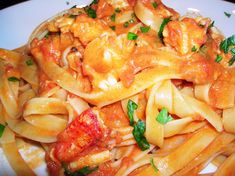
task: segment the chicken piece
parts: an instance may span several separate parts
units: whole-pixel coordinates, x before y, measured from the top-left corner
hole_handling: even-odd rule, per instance
[[[79,38],[81,42],[85,45],[96,38],[101,37],[99,36],[104,35],[107,33],[113,33],[113,32],[109,27],[104,24],[99,20],[95,19],[93,19],[84,14],[81,14],[76,20],[72,25],[70,30],[74,35],[74,36]]]
[[[180,55],[184,55],[189,54],[196,51],[205,43],[207,39],[207,34],[206,36],[208,24],[203,25],[203,26],[198,24],[196,20],[192,18],[185,18],[180,21],[170,21],[165,27],[163,33],[164,39],[164,43],[169,46],[173,47]]]

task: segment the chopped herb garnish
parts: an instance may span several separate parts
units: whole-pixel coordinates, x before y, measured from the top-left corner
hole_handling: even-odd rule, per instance
[[[2,137],[5,127],[4,125],[0,124],[0,139]]]
[[[96,18],[97,14],[96,16],[96,11],[90,7],[86,10],[87,15],[92,18]]]
[[[144,135],[146,128],[145,124],[144,122],[140,120],[135,124],[134,119],[134,112],[138,107],[138,106],[134,101],[130,100],[128,100],[127,107],[127,113],[130,121],[130,125],[134,127],[132,133],[136,141],[138,146],[139,146],[142,151],[146,150],[150,148],[150,145],[146,139]]]
[[[152,166],[156,173],[157,172],[159,171],[155,164],[154,165],[154,161],[152,157],[150,160],[151,167]]]
[[[75,5],[70,8],[71,9],[76,8],[77,5]]]
[[[140,29],[142,33],[146,33],[150,30],[150,26],[146,26],[146,27],[141,26]]]
[[[116,8],[115,11],[116,13],[120,13],[122,11],[118,8]]]
[[[122,25],[126,28],[129,26],[129,22],[126,22]]]
[[[134,33],[130,32],[128,32],[127,38],[130,40],[136,40],[138,37],[138,35]]]
[[[232,45],[235,45],[235,35],[234,35],[230,37],[229,36],[229,40]]]
[[[66,1],[66,4],[69,5],[70,4],[69,1]]]
[[[89,174],[90,174],[98,169],[98,166],[93,168],[92,168],[88,166],[86,166],[74,172],[69,171],[66,165],[64,164],[61,165],[64,167],[64,172],[65,176],[85,176]]]
[[[192,52],[196,52],[197,50],[197,49],[194,45],[191,50]]]
[[[231,49],[230,52],[234,55],[235,55],[235,47]]]
[[[98,0],[93,0],[91,4],[91,5],[94,4],[98,4]]]
[[[229,37],[228,38],[223,40],[220,44],[220,49],[226,54],[230,52],[231,52],[232,56],[232,57],[229,61],[229,63],[228,61],[229,66],[233,65],[235,57],[235,35],[233,35]]]
[[[159,113],[156,119],[159,123],[163,124],[163,125],[170,121],[174,120],[173,119],[170,114],[169,116],[168,113],[168,112],[166,108],[163,108]]]
[[[230,48],[230,47],[235,45],[235,35],[232,36],[224,40],[220,43],[220,49],[224,51],[224,53],[228,54],[227,53],[229,52]]]
[[[20,81],[20,79],[16,77],[12,76],[13,77],[9,77],[8,80],[8,81],[15,82]]]
[[[233,57],[229,60],[228,64],[230,65],[228,66],[232,66],[235,61],[235,55],[233,55]]]
[[[134,112],[138,107],[138,106],[134,101],[130,100],[128,100],[127,107],[127,113],[130,121],[130,125],[133,126],[134,124]]]
[[[214,20],[208,27],[209,28],[213,27],[215,22]]]
[[[221,55],[217,55],[215,61],[216,62],[218,63],[223,59]]]
[[[111,21],[115,22],[116,16],[115,12],[113,15],[111,15],[110,19],[111,17]]]
[[[116,28],[115,26],[110,26],[110,27],[114,32]]]
[[[166,27],[167,23],[171,21],[171,17],[167,18],[164,18],[162,24],[161,22],[160,28],[158,32],[158,36],[162,41],[163,37],[163,33],[162,35],[165,25]]]
[[[75,19],[77,16],[78,15],[76,15],[71,14],[67,17]]]
[[[146,128],[145,123],[143,121],[139,120],[134,126],[134,128],[132,132],[133,135],[136,141],[138,146],[139,146],[142,151],[146,150],[150,148],[150,145],[146,139],[144,135]]]
[[[49,30],[45,35],[44,38],[48,39],[50,35],[50,34]]]
[[[153,2],[152,5],[155,9],[157,8],[158,4],[155,2]]]
[[[29,66],[33,65],[33,61],[30,59],[26,61],[26,64]]]
[[[228,17],[229,18],[230,18],[232,14],[228,13],[229,12],[224,12],[224,15]]]

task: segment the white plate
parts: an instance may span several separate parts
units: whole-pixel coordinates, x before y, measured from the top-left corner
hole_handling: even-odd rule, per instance
[[[0,11],[0,48],[12,49],[16,48],[25,44],[30,34],[37,25],[51,16],[63,10],[71,7],[76,4],[81,5],[87,4],[93,0],[49,0],[31,0],[5,9]],[[182,14],[184,14],[188,11],[197,11],[206,17],[209,17],[213,20],[215,20],[215,25],[228,37],[235,33],[235,4],[223,1],[217,0],[163,0],[165,4],[175,9]],[[224,15],[224,11],[232,14],[233,15],[229,18]]]
[[[93,0],[49,0],[31,0],[5,9],[0,11],[0,48],[13,49],[21,46],[25,44],[29,36],[35,27],[43,21],[57,13],[61,11],[69,8],[75,5],[83,6],[90,3]],[[209,17],[215,21],[215,25],[223,32],[226,37],[228,37],[235,34],[235,4],[223,1],[217,0],[163,0],[166,5],[173,8],[177,11],[182,15],[189,11],[193,11],[198,12],[205,17]],[[0,151],[0,176],[5,174],[4,172],[10,175],[14,175],[14,173],[11,169],[6,159],[3,155],[1,148]],[[46,175],[45,171],[46,168],[44,164],[40,169],[36,170],[37,174],[42,175]],[[216,169],[211,165],[208,166],[204,172],[212,172]],[[233,15],[229,18],[224,15],[224,11]]]

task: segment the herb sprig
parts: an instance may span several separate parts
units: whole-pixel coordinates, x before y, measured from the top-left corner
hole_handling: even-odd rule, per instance
[[[16,77],[12,76],[13,77],[10,77],[9,76],[8,81],[12,82],[16,82],[20,81],[20,79]]]
[[[127,36],[128,40],[136,40],[138,37],[138,35],[134,33],[130,32],[129,31]]]
[[[168,123],[168,122],[173,120],[174,119],[170,116],[172,115],[168,115],[168,112],[166,108],[162,108],[162,109],[157,116],[156,120],[160,123],[164,125],[164,124]]]
[[[150,148],[150,145],[144,135],[146,128],[146,126],[144,122],[140,120],[134,125],[134,128],[132,132],[133,135],[138,145],[142,151],[146,150]]]
[[[152,166],[156,173],[157,172],[159,171],[157,167],[154,163],[154,161],[152,157],[150,160],[151,167]]]
[[[128,114],[127,112],[130,121],[130,125],[133,126],[134,124],[134,112],[138,107],[138,106],[134,101],[130,100],[128,100],[127,106],[127,110]]]
[[[162,41],[163,39],[163,31],[166,25],[171,21],[171,17],[167,18],[164,18],[160,26],[160,28],[158,32],[158,36]]]
[[[223,40],[220,44],[220,49],[226,54],[228,54],[229,52],[233,55],[232,56],[228,63],[229,66],[233,65],[233,64],[235,61],[235,35],[233,35]]]
[[[229,12],[224,12],[224,15],[229,18],[230,18],[232,14],[228,13]]]
[[[0,125],[0,138],[1,138],[5,129],[5,126],[1,124]]]
[[[88,166],[86,166],[74,172],[72,172],[69,170],[68,169],[66,165],[64,164],[63,163],[64,171],[65,176],[85,176],[89,174],[90,174],[98,169],[98,166],[93,168],[92,168]]]
[[[150,26],[144,26],[146,27],[142,26],[141,25],[140,29],[142,33],[146,33],[150,30]]]
[[[129,100],[127,106],[127,113],[130,121],[130,125],[134,127],[132,133],[137,143],[137,144],[142,151],[146,150],[150,148],[150,145],[144,135],[145,131],[146,131],[146,127],[145,122],[144,122],[140,120],[139,119],[137,123],[134,122],[134,112],[138,107],[138,105],[134,102],[131,100]]]

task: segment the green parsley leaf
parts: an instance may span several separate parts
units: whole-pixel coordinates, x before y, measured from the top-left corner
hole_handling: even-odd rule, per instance
[[[64,164],[61,165],[64,167],[64,172],[65,176],[85,176],[89,174],[90,174],[98,169],[98,166],[93,168],[92,168],[88,166],[86,166],[74,172],[69,171],[67,166]]]
[[[92,18],[96,18],[97,14],[96,16],[96,11],[90,7],[86,10],[87,15]]]
[[[228,38],[223,40],[220,44],[220,49],[224,51],[225,54],[226,52],[226,55],[229,51],[231,46],[235,45],[235,35],[229,37]]]
[[[228,13],[229,12],[224,12],[224,15],[228,17],[229,18],[230,18],[232,14]]]
[[[145,123],[143,121],[139,120],[134,126],[134,128],[132,132],[133,135],[136,141],[138,146],[139,146],[142,151],[146,150],[150,148],[150,145],[146,139],[144,135],[146,128]]]
[[[150,26],[146,26],[146,27],[141,26],[140,29],[142,33],[146,33],[150,30]]]
[[[49,31],[45,34],[44,38],[48,39],[51,33]]]
[[[215,61],[216,62],[218,63],[223,59],[221,55],[217,55]]]
[[[174,120],[173,119],[169,114],[168,116],[168,112],[166,108],[162,108],[162,109],[159,113],[156,119],[159,123],[163,124],[163,125],[170,121]]]
[[[153,2],[152,5],[155,9],[157,8],[158,4],[155,2]]]
[[[116,8],[115,11],[116,13],[120,13],[122,11],[118,8]]]
[[[134,101],[130,100],[128,100],[127,107],[127,113],[130,121],[130,125],[133,126],[134,124],[134,119],[133,114],[134,116],[134,112],[138,107],[138,106]]]
[[[91,5],[94,4],[98,4],[98,0],[93,0],[91,4]]]
[[[197,50],[197,49],[194,45],[191,50],[192,52],[196,52]]]
[[[230,52],[229,51],[229,41],[230,40],[227,39],[223,40],[220,44],[220,49],[224,51],[226,53]]]
[[[161,22],[160,28],[158,32],[158,36],[162,41],[163,39],[163,33],[162,35],[165,25],[166,27],[167,23],[171,21],[171,17],[167,18],[164,18],[162,24]]]
[[[9,77],[8,80],[8,81],[15,82],[20,81],[20,79],[16,77],[12,76],[13,77]]]
[[[156,173],[157,172],[159,171],[157,167],[154,163],[154,161],[152,157],[150,160],[151,167],[152,166]]]
[[[229,66],[233,65],[235,58],[235,35],[233,35],[229,37],[228,38],[223,40],[220,44],[220,49],[226,53],[226,54],[230,52],[231,52],[233,56],[232,57],[229,61],[228,64]]]
[[[233,36],[229,37],[229,40],[232,45],[235,45],[235,35],[231,35]]]
[[[26,64],[26,65],[30,66],[34,64],[32,60],[30,59],[25,62]]]
[[[130,40],[136,40],[138,37],[138,35],[134,33],[130,32],[128,32],[127,38]]]
[[[129,26],[129,22],[126,22],[122,25],[126,28]]]
[[[208,27],[209,28],[213,27],[215,22],[214,20]]]
[[[2,137],[5,127],[4,125],[0,124],[0,139]]]
[[[114,32],[116,28],[116,26],[110,26],[110,27]]]
[[[232,66],[235,61],[235,55],[233,55],[233,57],[229,60],[228,64],[230,65],[228,66]]]
[[[111,21],[115,22],[116,16],[115,12],[113,15],[111,15],[110,19],[111,17]]]
[[[77,5],[75,5],[70,8],[71,9],[76,8]]]
[[[235,47],[230,50],[233,55],[235,55]]]

